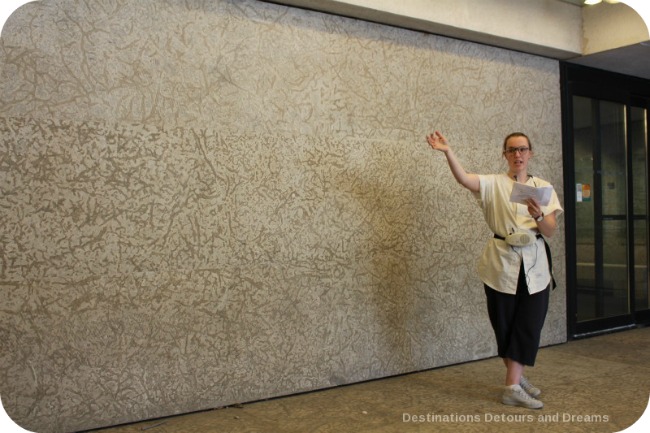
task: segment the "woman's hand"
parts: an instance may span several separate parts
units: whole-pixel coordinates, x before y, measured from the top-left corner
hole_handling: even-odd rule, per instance
[[[532,218],[536,219],[543,215],[542,214],[541,206],[539,204],[535,199],[531,198],[530,197],[527,201],[526,199],[527,207],[528,211]]]
[[[438,150],[444,153],[448,152],[450,148],[446,138],[438,131],[434,132],[426,137],[428,143],[434,150]]]
[[[544,215],[538,202],[534,199],[531,198],[527,200],[527,205],[528,211],[531,216],[534,220],[540,233],[548,238],[552,237],[557,227],[555,215],[553,212],[549,215]],[[538,221],[541,216],[543,218]]]
[[[531,198],[527,200],[528,211],[533,219],[535,219],[538,229],[542,235],[548,238],[552,237],[555,232],[557,228],[557,222],[555,212],[545,215],[542,212],[541,207],[537,201]],[[541,216],[544,218],[540,221],[536,221]]]
[[[480,180],[478,175],[474,174],[470,174],[466,172],[454,154],[446,138],[438,131],[436,131],[426,137],[428,144],[434,149],[444,153],[452,173],[457,182],[472,192],[479,192],[480,186]]]

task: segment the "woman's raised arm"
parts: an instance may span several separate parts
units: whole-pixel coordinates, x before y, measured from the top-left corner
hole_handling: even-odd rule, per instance
[[[480,186],[479,175],[467,173],[458,160],[452,150],[447,140],[439,131],[436,131],[426,137],[427,141],[431,147],[435,150],[441,151],[445,154],[448,164],[453,175],[457,182],[472,192],[479,192]]]

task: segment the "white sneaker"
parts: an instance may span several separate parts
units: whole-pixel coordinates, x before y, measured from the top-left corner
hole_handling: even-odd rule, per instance
[[[517,406],[533,409],[540,409],[544,406],[542,402],[532,397],[519,385],[515,383],[515,385],[506,386],[502,398],[502,403],[506,405]]]
[[[526,377],[522,376],[521,377],[520,382],[520,386],[532,397],[537,398],[542,393],[540,389],[531,384]]]

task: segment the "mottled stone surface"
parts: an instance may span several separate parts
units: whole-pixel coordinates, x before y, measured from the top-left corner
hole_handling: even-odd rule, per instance
[[[495,347],[475,266],[488,233],[474,199],[455,183],[442,156],[429,150],[423,136],[434,127],[445,131],[468,170],[494,173],[507,167],[500,155],[501,138],[513,130],[525,130],[535,143],[532,172],[552,182],[562,197],[559,71],[557,61],[430,35],[255,1],[43,0],[21,7],[5,25],[0,42],[0,303],[0,390],[7,413],[26,428],[40,432],[78,430],[164,416],[381,377],[493,356]],[[563,230],[551,242],[559,287],[553,294],[543,345],[566,340]]]
[[[503,390],[504,365],[498,357],[326,390],[179,416],[146,421],[97,431],[97,433],[139,433],[149,429],[157,433],[247,433],[270,432],[293,433],[316,432],[407,433],[611,433],[615,432],[638,433],[647,431],[648,395],[650,388],[650,368],[648,364],[650,327],[574,341],[540,349],[537,366],[526,371],[530,381],[542,389],[543,410],[531,410],[503,405],[500,400]]]

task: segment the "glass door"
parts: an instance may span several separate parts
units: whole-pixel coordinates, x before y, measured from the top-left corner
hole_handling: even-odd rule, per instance
[[[578,324],[600,319],[630,315],[630,307],[628,243],[626,117],[626,105],[578,96],[574,96],[573,104],[574,114],[574,166],[576,194],[575,209],[576,239],[576,292],[576,318]]]
[[[649,244],[648,240],[649,233],[648,226],[649,222],[648,213],[648,195],[647,190],[648,180],[647,176],[648,160],[647,150],[648,142],[648,110],[641,107],[632,106],[630,110],[629,123],[629,131],[632,169],[633,175],[632,179],[633,211],[633,256],[634,260],[633,285],[634,293],[633,308],[636,315],[650,309],[649,293],[650,289],[649,282],[648,252]]]
[[[650,165],[649,161],[650,81],[564,63],[561,68],[563,115],[563,145],[566,245],[567,324],[569,338],[578,338],[604,332],[650,324]]]

